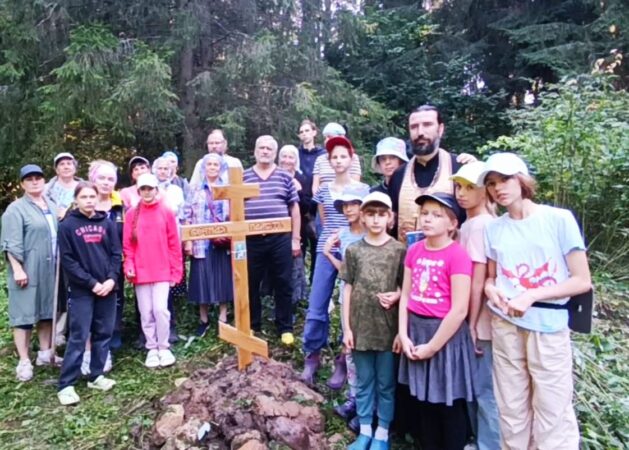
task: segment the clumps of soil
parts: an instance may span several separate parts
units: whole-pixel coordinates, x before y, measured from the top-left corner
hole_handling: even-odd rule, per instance
[[[239,371],[236,357],[230,356],[219,362],[214,368],[198,370],[162,401],[163,411],[153,427],[151,445],[167,450],[198,449],[260,450],[286,447],[297,450],[326,449],[330,446],[324,435],[325,419],[318,406],[324,403],[324,398],[301,381],[291,366],[275,361],[258,358],[244,371]]]

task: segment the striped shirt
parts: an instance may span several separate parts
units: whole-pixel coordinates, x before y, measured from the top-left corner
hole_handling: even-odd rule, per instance
[[[244,171],[243,178],[244,183],[259,183],[260,187],[260,196],[251,198],[245,200],[245,215],[247,220],[281,218],[290,217],[289,206],[299,201],[298,195],[291,177],[289,173],[279,168],[275,168],[267,179],[263,179],[251,168]]]
[[[336,210],[334,207],[334,201],[340,197],[343,192],[337,192],[330,189],[331,183],[325,183],[313,197],[313,201],[323,206],[324,212],[324,225],[321,234],[318,239],[316,252],[323,252],[327,239],[336,231],[343,227],[348,227],[348,222],[344,215]],[[363,184],[363,183],[353,182],[362,185],[368,190],[368,186]]]
[[[325,183],[334,181],[336,175],[330,163],[327,152],[317,157],[313,171],[313,175],[319,175],[320,187]],[[357,154],[355,152],[352,157],[352,162],[349,170],[350,176],[361,176],[361,168],[360,161]]]

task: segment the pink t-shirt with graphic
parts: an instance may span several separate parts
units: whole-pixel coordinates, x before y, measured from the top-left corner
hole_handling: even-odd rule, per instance
[[[411,289],[408,304],[408,310],[416,314],[432,317],[444,318],[451,308],[451,275],[463,274],[472,277],[472,261],[463,247],[455,241],[441,250],[434,250],[426,249],[424,240],[409,247],[404,264],[411,270]]]

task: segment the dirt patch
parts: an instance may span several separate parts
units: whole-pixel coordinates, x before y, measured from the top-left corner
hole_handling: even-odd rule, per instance
[[[258,358],[243,372],[238,371],[236,357],[230,356],[217,363],[214,368],[197,370],[172,393],[166,396],[161,403],[161,413],[152,429],[151,446],[171,450],[196,448],[218,450],[288,448],[297,450],[322,449],[331,448],[324,435],[325,419],[319,407],[324,403],[324,398],[301,381],[291,366],[275,361]]]

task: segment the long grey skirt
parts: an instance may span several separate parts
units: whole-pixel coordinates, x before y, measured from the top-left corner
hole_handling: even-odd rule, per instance
[[[398,381],[403,384],[409,385],[411,395],[422,401],[445,404],[451,406],[454,400],[459,399],[473,400],[473,361],[475,357],[467,323],[464,321],[460,327],[444,347],[431,358],[427,360],[409,360],[402,354],[399,368]],[[409,312],[409,336],[414,345],[418,345],[426,343],[433,337],[441,323],[443,319],[423,317]]]

